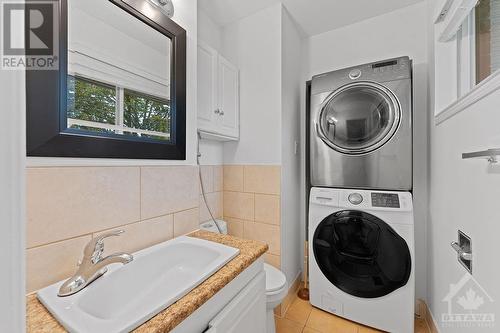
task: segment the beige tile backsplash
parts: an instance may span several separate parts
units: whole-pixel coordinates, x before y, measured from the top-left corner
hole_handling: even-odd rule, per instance
[[[199,189],[199,179],[197,167],[187,166],[177,166],[173,167],[145,167],[141,168],[141,218],[150,218],[198,207]]]
[[[155,218],[119,227],[126,232],[117,237],[106,238],[104,255],[107,255],[118,252],[134,252],[165,241],[173,238],[174,230],[174,222],[173,215],[167,215]],[[102,232],[97,232],[93,234],[94,238]]]
[[[175,213],[173,221],[174,221],[173,228],[174,231],[172,236],[177,237],[186,234],[194,230],[198,229],[200,221],[199,220],[199,208],[193,208],[188,210],[180,212]]]
[[[275,255],[268,253],[266,253],[265,256],[265,261],[269,264],[279,269],[280,269],[280,256]]]
[[[232,191],[243,192],[244,180],[243,176],[244,176],[244,166],[236,166],[228,165],[223,167],[223,187],[224,191]]]
[[[120,236],[106,240],[105,254],[121,251],[133,252],[190,232],[198,228],[200,223],[209,220],[210,216],[201,195],[197,166],[172,166],[168,167],[77,167],[27,168],[27,293],[32,292],[68,277],[75,271],[77,262],[81,257],[84,246],[91,238],[105,231],[121,229],[127,231]],[[276,267],[280,267],[280,223],[280,166],[253,166],[201,166],[203,182],[211,210],[216,218],[224,218],[228,223],[229,235],[262,241],[269,244],[269,250],[265,257],[266,261]]]
[[[32,247],[92,233],[97,230],[108,229],[140,220],[140,168],[130,167],[115,168],[39,168],[27,169],[27,247]]]
[[[26,256],[26,288],[28,293],[39,289],[70,276],[75,272],[78,261],[81,257],[83,249],[87,242],[91,240],[91,235],[84,236],[33,248],[27,249]]]
[[[258,222],[276,225],[280,225],[280,196],[276,195],[255,194],[255,221]]]
[[[213,178],[214,192],[220,192],[224,190],[223,187],[223,182],[224,178],[223,171],[224,170],[223,166],[214,166],[213,169]]]
[[[266,262],[276,267],[280,267],[281,229],[281,166],[232,165],[224,167],[223,175],[224,193],[224,218],[228,223],[229,234],[239,237],[261,241],[269,244],[269,250],[265,257]]]
[[[235,218],[227,217],[227,216],[223,218],[226,222],[228,226],[228,234],[236,237],[243,238],[244,236],[244,220],[242,220]]]
[[[200,223],[209,219],[207,210],[200,198],[198,168],[194,166],[172,166],[170,167],[71,167],[27,168],[27,293],[32,292],[68,277],[75,271],[77,262],[81,257],[85,244],[94,236],[108,230],[124,229],[126,234],[106,240],[105,252],[127,251],[133,252],[198,229]],[[209,203],[216,217],[222,217],[223,209],[223,166],[202,166],[202,173]]]
[[[224,195],[224,217],[231,217],[240,219],[253,221],[255,214],[255,196],[253,193],[233,192],[225,191],[223,197]]]
[[[214,218],[222,218],[223,214],[223,192],[213,192],[206,194],[206,199],[210,208],[211,212],[214,216]],[[199,222],[204,222],[212,219],[208,210],[202,195],[200,195],[199,202]]]
[[[268,253],[276,255],[280,255],[280,237],[280,227],[272,225],[260,223],[252,221],[246,221],[244,225],[244,238],[265,242],[269,245]]]
[[[269,194],[280,195],[281,187],[281,166],[244,166],[244,192],[251,193]]]

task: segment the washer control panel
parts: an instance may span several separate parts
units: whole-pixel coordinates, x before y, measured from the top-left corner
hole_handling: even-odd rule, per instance
[[[310,204],[316,206],[333,207],[337,209],[351,209],[369,211],[389,211],[408,212],[413,210],[412,197],[411,193],[407,192],[386,191],[380,190],[345,189],[322,188],[314,187],[310,191]]]
[[[372,192],[371,195],[372,206],[374,207],[395,208],[400,208],[399,196],[395,193],[382,193]]]
[[[362,203],[363,201],[363,196],[359,193],[350,193],[348,197],[349,202],[354,205],[358,205]]]

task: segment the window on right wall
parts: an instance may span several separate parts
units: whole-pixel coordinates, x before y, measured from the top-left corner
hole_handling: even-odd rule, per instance
[[[442,0],[443,5],[435,22],[435,38],[434,42],[435,54],[435,112],[437,124],[442,122],[493,92],[500,89],[500,0]]]
[[[475,9],[474,15],[475,27],[474,39],[475,41],[475,84],[478,84],[488,77],[497,70],[500,69],[500,0],[481,0]]]

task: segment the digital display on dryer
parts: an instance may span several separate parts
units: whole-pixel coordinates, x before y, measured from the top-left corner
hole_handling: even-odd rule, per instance
[[[378,63],[372,65],[372,67],[373,69],[377,68],[390,66],[393,65],[397,65],[397,61],[395,59],[394,61],[390,61]]]
[[[384,193],[373,193],[371,194],[372,206],[374,207],[395,208],[400,208],[400,205],[399,198],[398,194]]]

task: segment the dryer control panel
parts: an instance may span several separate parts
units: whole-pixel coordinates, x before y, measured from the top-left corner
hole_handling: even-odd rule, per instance
[[[410,80],[412,76],[412,61],[407,57],[401,57],[373,63],[365,64],[334,71],[313,76],[311,91],[311,95],[313,95],[325,92],[330,92],[350,83],[358,81],[369,81],[381,83],[385,82],[402,80],[406,79]]]

